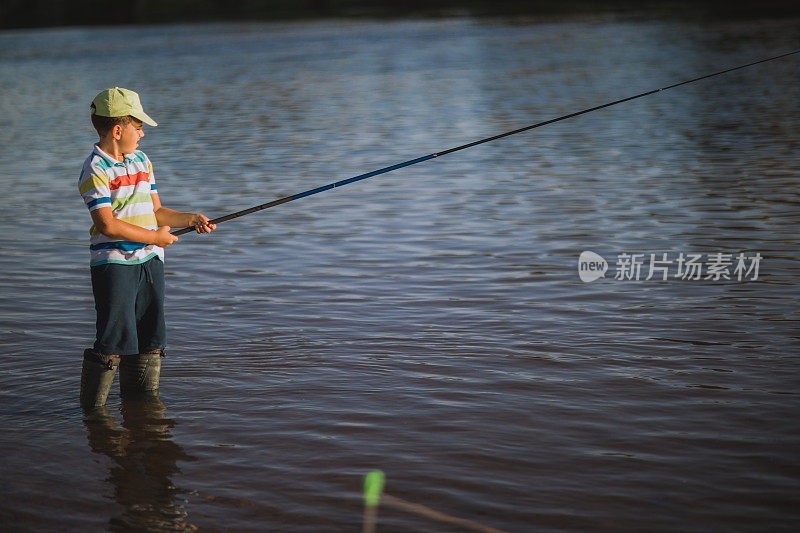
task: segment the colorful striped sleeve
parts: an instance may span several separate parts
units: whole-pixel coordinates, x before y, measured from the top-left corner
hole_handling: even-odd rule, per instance
[[[79,190],[82,197],[87,206],[90,211],[103,207],[111,207],[111,198],[108,175],[105,170],[94,164],[90,164],[85,166],[82,172],[79,184]]]

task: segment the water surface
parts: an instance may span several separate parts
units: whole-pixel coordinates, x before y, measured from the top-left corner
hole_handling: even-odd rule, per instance
[[[506,531],[791,531],[800,526],[798,330],[800,143],[800,72],[796,56],[667,91],[227,222],[213,236],[186,235],[167,250],[169,347],[159,400],[122,402],[114,389],[106,408],[87,417],[77,405],[81,352],[92,343],[94,314],[88,275],[88,215],[76,191],[79,170],[95,139],[87,117],[88,103],[103,88],[117,85],[137,90],[158,125],[143,138],[165,206],[217,216],[360,173],[693,77],[797,48],[797,19],[713,22],[628,22],[602,18],[565,21],[449,19],[399,22],[341,21],[0,32],[0,175],[6,196],[0,215],[0,412],[1,518],[9,529],[111,530],[356,531],[361,527],[361,476],[374,467],[387,472],[387,493]],[[614,280],[618,253],[762,254],[759,277],[755,280]],[[446,526],[384,506],[377,531],[451,531]],[[577,274],[578,255],[588,249],[605,257],[612,267],[605,279],[583,284]]]

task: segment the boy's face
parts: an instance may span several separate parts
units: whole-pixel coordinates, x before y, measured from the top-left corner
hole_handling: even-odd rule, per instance
[[[114,137],[118,142],[122,153],[125,154],[133,153],[138,146],[138,142],[144,135],[143,128],[142,130],[143,122],[136,120],[134,120],[125,125],[118,125],[114,127],[113,132]]]

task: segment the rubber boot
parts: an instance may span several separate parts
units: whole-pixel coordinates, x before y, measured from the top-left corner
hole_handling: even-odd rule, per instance
[[[144,393],[154,393],[158,391],[161,365],[161,359],[164,355],[164,351],[160,349],[144,353],[133,355],[122,355],[120,362],[120,390],[123,395],[138,395]]]
[[[119,362],[119,357],[101,355],[90,349],[85,349],[81,376],[80,397],[80,403],[86,410],[104,406],[106,402]]]

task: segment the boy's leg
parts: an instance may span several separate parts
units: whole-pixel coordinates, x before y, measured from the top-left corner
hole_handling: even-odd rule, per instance
[[[81,406],[87,409],[91,409],[104,406],[106,402],[120,358],[115,356],[102,356],[90,349],[86,349],[84,353],[81,376],[80,393],[80,400]]]
[[[136,268],[128,265],[107,264],[91,267],[92,283],[97,317],[94,349],[85,349],[81,377],[80,402],[86,408],[100,407],[105,404],[119,361],[119,355],[136,349],[135,306],[136,284],[131,282],[135,277]]]
[[[91,267],[93,290],[97,315],[97,332],[94,351],[102,355],[118,355],[134,354],[138,352],[138,338],[136,324],[136,303],[140,265],[126,265],[110,263]]]
[[[142,265],[142,272],[140,276],[136,305],[136,312],[138,347],[138,353],[144,353],[164,349],[166,345],[166,325],[164,311],[165,283],[163,262],[157,258],[153,258]]]
[[[161,363],[166,342],[166,328],[164,316],[164,270],[162,261],[156,257],[142,264],[136,303],[136,314],[138,345],[138,354],[122,356],[120,367],[120,385],[122,394],[132,394],[158,391]]]

